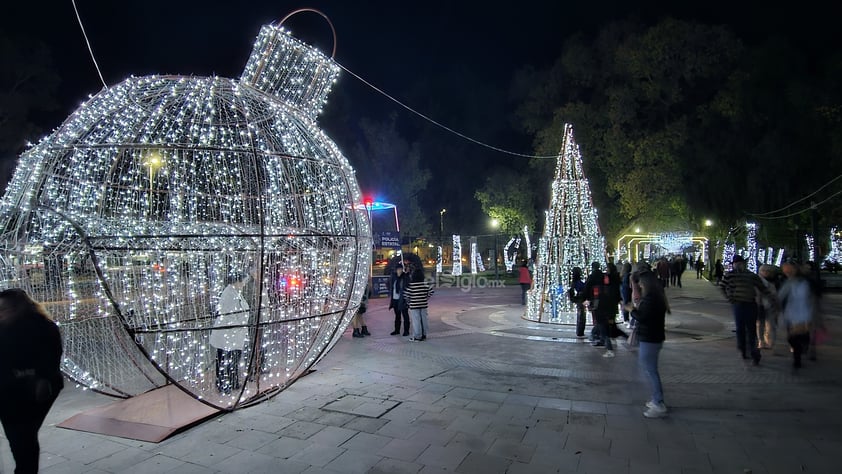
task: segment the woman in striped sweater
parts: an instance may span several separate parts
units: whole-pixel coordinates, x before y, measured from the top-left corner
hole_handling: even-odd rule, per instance
[[[426,338],[426,332],[428,325],[428,300],[433,291],[431,286],[425,279],[422,267],[410,266],[410,282],[405,291],[405,297],[408,301],[412,330],[412,336],[409,340],[414,342],[419,341],[424,341]]]

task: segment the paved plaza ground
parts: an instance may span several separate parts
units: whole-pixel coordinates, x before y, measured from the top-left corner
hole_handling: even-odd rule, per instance
[[[842,439],[842,294],[827,294],[823,306],[832,340],[819,348],[818,361],[808,361],[799,374],[792,373],[790,355],[781,333],[774,351],[764,351],[760,367],[747,366],[737,355],[729,307],[715,286],[687,272],[683,288],[668,288],[673,314],[668,316],[668,338],[661,355],[661,369],[669,415],[661,420],[642,417],[647,392],[638,370],[636,353],[620,347],[614,359],[602,358],[603,351],[575,338],[572,327],[540,324],[521,319],[520,288],[439,288],[431,300],[429,340],[420,343],[391,335],[393,319],[386,300],[371,300],[367,318],[372,337],[352,339],[349,332],[309,375],[265,403],[219,416],[156,444],[75,431],[54,426],[77,413],[114,400],[67,385],[41,431],[41,472],[48,473],[477,473],[684,473],[839,473]],[[0,472],[11,472],[13,464],[6,440],[0,437]]]

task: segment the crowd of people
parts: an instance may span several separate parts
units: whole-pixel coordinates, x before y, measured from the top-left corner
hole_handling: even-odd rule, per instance
[[[717,282],[731,305],[736,329],[737,349],[742,359],[751,359],[753,365],[759,365],[763,350],[773,350],[779,326],[783,326],[793,359],[792,368],[795,373],[802,367],[802,359],[805,354],[813,361],[817,358],[816,348],[826,330],[820,311],[821,295],[821,284],[815,277],[815,270],[812,263],[801,265],[795,262],[784,262],[779,270],[773,265],[761,265],[756,274],[747,269],[747,263],[742,255],[735,255],[732,259],[732,270],[724,274]]]

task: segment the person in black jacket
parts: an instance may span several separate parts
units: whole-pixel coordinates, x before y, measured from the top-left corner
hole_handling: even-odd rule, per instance
[[[394,331],[389,335],[399,335],[402,321],[404,326],[403,335],[404,337],[409,335],[410,322],[408,302],[405,297],[405,289],[409,282],[409,275],[405,272],[402,264],[398,263],[391,274],[389,286],[390,292],[390,300],[389,309],[393,309],[395,314],[394,327]]]
[[[600,338],[593,342],[593,346],[605,346],[606,350],[602,357],[610,358],[615,356],[613,351],[612,338],[618,335],[615,321],[621,299],[620,292],[620,278],[614,266],[609,263],[609,272],[605,273],[600,271],[600,266],[598,262],[591,262],[592,272],[586,280],[584,292],[585,300],[589,301],[594,321],[594,326],[598,331],[592,336]]]
[[[59,329],[40,304],[34,301],[21,289],[0,290],[0,419],[16,464],[15,473],[34,473],[38,471],[40,448],[38,440],[38,432],[48,412],[63,386],[63,379],[60,370],[61,357],[63,350]]]
[[[636,322],[635,328],[637,332],[639,343],[639,364],[651,387],[652,397],[646,404],[646,410],[644,416],[650,418],[658,418],[667,415],[667,408],[664,402],[663,388],[658,370],[658,364],[659,354],[665,339],[665,316],[668,310],[668,306],[663,286],[651,272],[640,273],[639,281],[642,292],[642,297],[636,309],[632,304],[626,305]]]

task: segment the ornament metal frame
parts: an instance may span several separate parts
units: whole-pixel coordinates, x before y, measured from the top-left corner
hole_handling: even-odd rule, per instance
[[[359,304],[370,273],[371,230],[352,167],[333,142],[317,127],[316,120],[339,73],[338,65],[317,50],[295,39],[278,24],[263,26],[241,78],[177,76],[132,77],[91,97],[49,136],[23,154],[0,205],[0,288],[21,287],[42,303],[58,323],[66,346],[61,370],[80,385],[110,396],[128,398],[172,383],[203,403],[224,411],[266,400],[306,373],[339,340]],[[231,390],[220,390],[217,351],[209,339],[214,330],[246,335],[235,371],[238,384]],[[240,294],[247,307],[238,324],[219,326],[219,296],[231,281],[253,275]]]

